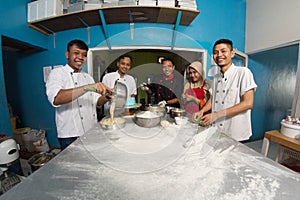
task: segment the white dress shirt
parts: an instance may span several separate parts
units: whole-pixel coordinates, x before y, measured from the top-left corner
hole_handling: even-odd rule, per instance
[[[224,75],[220,72],[214,76],[212,92],[213,92],[212,105],[212,112],[216,112],[233,106],[240,103],[242,96],[248,91],[257,87],[257,86],[254,80],[252,72],[248,68],[244,67],[237,67],[232,64],[230,68],[226,71]],[[247,140],[252,135],[251,120],[251,109],[231,117],[224,117],[217,120],[212,124],[216,125],[220,131],[224,133],[238,141]]]
[[[88,74],[82,71],[77,73],[72,72],[74,71],[69,65],[65,65],[65,66],[58,68],[53,69],[49,75],[46,85],[46,91],[49,101],[54,108],[55,106],[55,116],[58,138],[64,138],[81,136],[93,126],[97,121],[97,117],[96,108],[98,99],[101,95],[97,93],[93,92],[87,92],[83,95],[69,103],[57,106],[53,104],[55,98],[58,93],[61,89],[66,89],[73,88],[88,84],[93,84],[94,82],[93,78]]]
[[[136,95],[137,93],[137,89],[135,79],[131,76],[127,74],[123,75],[125,76],[121,78],[119,73],[117,71],[115,72],[107,73],[103,78],[102,83],[106,85],[111,88],[114,88],[115,82],[117,80],[120,82],[125,84],[127,88],[127,98],[130,98],[132,94]],[[108,101],[104,106],[104,114],[108,116],[109,114],[109,110],[111,103],[111,101]]]

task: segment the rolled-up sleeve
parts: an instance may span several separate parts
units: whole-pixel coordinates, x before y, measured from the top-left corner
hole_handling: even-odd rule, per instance
[[[65,76],[63,80],[63,76],[64,72],[62,70],[58,69],[53,69],[49,75],[48,79],[46,83],[46,93],[49,101],[53,107],[58,107],[61,105],[54,105],[54,100],[58,93],[61,89],[64,89],[64,82],[63,82],[66,78]]]

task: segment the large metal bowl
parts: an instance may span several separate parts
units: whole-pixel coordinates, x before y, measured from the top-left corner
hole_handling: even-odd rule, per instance
[[[133,120],[137,125],[142,127],[149,128],[154,127],[160,124],[161,119],[163,116],[163,114],[161,113],[146,111],[140,111],[136,113],[133,119]]]

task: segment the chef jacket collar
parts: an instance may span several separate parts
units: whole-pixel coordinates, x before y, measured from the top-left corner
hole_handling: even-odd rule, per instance
[[[235,66],[232,62],[232,64],[224,74],[223,74],[220,69],[220,72],[221,76],[226,79],[228,78],[226,77],[230,77],[230,76],[233,72],[233,68],[235,68]]]
[[[164,80],[172,80],[174,78],[174,74],[169,75],[167,78],[164,74],[163,76]]]
[[[79,73],[83,70],[81,70],[77,72],[75,72],[75,71],[72,67],[67,64],[66,65],[66,70],[71,73]]]

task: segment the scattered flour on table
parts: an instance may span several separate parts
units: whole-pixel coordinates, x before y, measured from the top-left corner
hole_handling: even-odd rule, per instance
[[[132,174],[116,171],[100,164],[71,163],[62,160],[60,163],[61,168],[66,168],[66,172],[70,175],[70,182],[75,180],[74,174],[78,174],[78,178],[72,192],[74,196],[66,196],[67,193],[62,189],[53,193],[54,198],[58,196],[65,200],[78,199],[164,199],[199,199],[242,200],[262,199],[266,200],[278,198],[282,174],[287,178],[291,179],[292,175],[272,165],[258,159],[251,155],[239,151],[237,145],[232,145],[225,149],[214,146],[208,151],[205,141],[207,135],[199,133],[194,142],[185,155],[174,163],[158,171],[144,174]],[[276,170],[280,175],[270,176],[270,170]],[[59,179],[61,175],[53,175],[52,179]],[[68,166],[71,169],[67,170]]]

